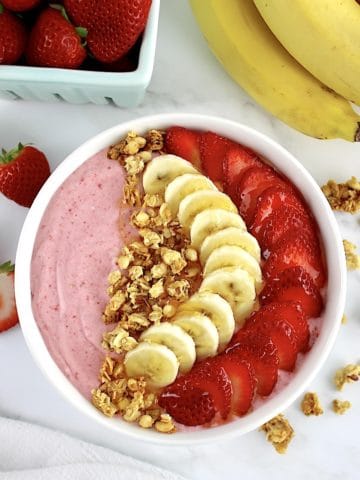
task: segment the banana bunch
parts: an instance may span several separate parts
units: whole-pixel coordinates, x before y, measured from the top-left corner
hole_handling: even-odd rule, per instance
[[[164,322],[150,327],[141,334],[138,346],[126,354],[124,361],[127,374],[135,377],[144,376],[151,387],[163,387],[173,382],[179,372],[186,373],[191,369],[196,359],[200,360],[215,355],[226,346],[232,337],[236,326],[241,327],[249,314],[254,310],[256,303],[256,292],[261,288],[262,276],[260,265],[260,248],[255,238],[246,231],[246,226],[236,207],[227,195],[219,191],[209,179],[201,174],[187,161],[174,155],[162,155],[149,162],[143,176],[143,186],[146,193],[158,193],[163,195],[174,217],[178,217],[179,221],[191,240],[191,244],[198,252],[203,271],[203,279],[198,291],[186,301],[181,304],[171,322]]]
[[[193,11],[200,27],[212,51],[236,82],[263,107],[288,125],[310,136],[321,139],[341,138],[350,141],[360,141],[360,116],[356,114],[348,100],[360,105],[360,5],[353,0],[319,0],[315,2],[308,0],[190,0]]]

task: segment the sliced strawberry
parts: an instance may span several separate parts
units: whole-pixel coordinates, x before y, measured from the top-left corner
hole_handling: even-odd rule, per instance
[[[271,186],[284,185],[285,183],[279,175],[271,168],[263,164],[260,166],[252,167],[245,171],[239,183],[236,198],[238,204],[240,215],[243,216],[246,223],[250,224],[252,221],[259,196],[268,188]]]
[[[298,197],[290,184],[285,183],[284,185],[277,185],[267,188],[259,197],[256,204],[256,208],[254,214],[254,218],[250,228],[253,235],[256,236],[264,221],[264,220],[276,210],[282,207],[289,206],[296,208],[301,211],[305,211],[305,208],[302,202]]]
[[[187,426],[195,426],[202,425],[211,421],[215,415],[215,410],[212,398],[209,393],[199,388],[193,386],[185,382],[179,383],[181,384],[176,383],[165,389],[159,396],[159,405],[168,413],[172,416],[175,421]]]
[[[270,337],[272,342],[276,345],[278,358],[279,358],[279,368],[288,371],[292,371],[295,365],[298,351],[298,340],[294,329],[290,324],[280,319],[275,318],[269,319],[262,319],[261,310],[251,315],[245,326],[246,330],[259,332],[263,334],[268,334]]]
[[[263,165],[256,153],[243,146],[239,145],[228,150],[225,159],[223,169],[224,169],[225,185],[225,191],[235,202],[235,199],[239,182],[245,170],[251,167]]]
[[[256,390],[256,380],[253,369],[249,363],[239,358],[231,353],[227,354],[222,354],[218,356],[218,360],[225,370],[231,380],[232,388],[232,399],[231,410],[236,415],[241,416],[247,413],[251,406]]]
[[[296,230],[289,232],[289,235],[281,239],[274,247],[269,257],[265,263],[263,269],[263,273],[266,279],[277,277],[284,269],[300,266],[308,273],[317,287],[320,288],[324,285],[326,277],[321,257],[321,253],[317,238],[313,235],[309,235],[308,231]]]
[[[307,231],[311,234],[315,230],[313,222],[310,216],[305,212],[291,206],[285,206],[274,211],[265,219],[255,235],[255,232],[250,229],[250,231],[257,239],[261,247],[264,258],[268,258],[269,254],[276,243],[277,242],[291,231],[298,229],[303,231]]]
[[[309,327],[304,314],[300,306],[296,303],[291,302],[285,303],[280,303],[274,302],[262,307],[257,313],[256,316],[257,320],[262,320],[276,321],[280,320],[290,325],[294,331],[297,341],[298,350],[303,352],[308,349],[310,333],[309,332]]]
[[[198,168],[201,169],[199,143],[200,133],[180,126],[174,126],[167,129],[165,141],[165,145],[167,152],[181,157],[187,160],[193,164]]]
[[[203,171],[212,181],[224,182],[224,174],[223,165],[226,154],[230,147],[237,145],[230,140],[210,131],[207,131],[202,134],[200,138],[200,154]]]
[[[14,289],[14,265],[12,265],[10,261],[0,265],[0,332],[7,330],[12,327],[18,323],[18,316],[16,308]]]
[[[289,268],[284,270],[267,282],[264,288],[261,292],[260,297],[261,303],[265,305],[272,302],[296,302],[301,306],[302,310],[307,317],[318,317],[322,311],[323,305],[323,301],[318,289],[307,272],[300,266]]]
[[[265,397],[271,393],[276,384],[278,376],[278,367],[279,361],[276,348],[269,336],[263,335],[257,332],[246,331],[242,329],[236,334],[236,338],[227,349],[226,353],[232,352],[240,359],[247,362],[253,367],[255,377],[257,380],[257,393]]]

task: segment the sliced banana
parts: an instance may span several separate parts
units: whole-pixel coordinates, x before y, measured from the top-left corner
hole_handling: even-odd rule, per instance
[[[190,233],[192,245],[198,250],[199,250],[205,238],[215,232],[230,227],[236,227],[242,230],[246,231],[246,227],[245,223],[239,214],[221,209],[207,209],[196,215],[196,216],[192,224]]]
[[[226,267],[239,267],[248,272],[255,282],[256,291],[260,291],[262,284],[262,272],[259,264],[252,255],[242,248],[234,245],[224,245],[217,248],[211,252],[204,266],[203,274],[205,277],[214,271]]]
[[[228,245],[241,247],[253,256],[257,262],[260,262],[260,255],[261,253],[259,245],[256,239],[249,233],[235,227],[230,227],[220,230],[208,236],[202,243],[200,251],[200,262],[204,266],[208,258],[213,251],[223,245]]]
[[[178,312],[183,312],[187,311],[192,312],[197,312],[206,315],[213,323],[218,331],[220,348],[228,343],[233,335],[235,326],[234,316],[230,304],[223,298],[217,294],[210,292],[199,292],[190,297],[187,301],[181,304],[178,309]]]
[[[174,352],[179,363],[179,370],[182,374],[188,372],[192,367],[196,359],[196,354],[195,345],[192,337],[183,330],[180,326],[167,322],[163,322],[158,325],[154,325],[144,331],[140,337],[140,340],[154,343],[164,345]]]
[[[158,388],[164,387],[170,384],[175,380],[178,373],[179,363],[174,352],[165,346],[154,343],[143,342],[138,344],[135,348],[127,353],[124,360],[126,374],[130,377],[138,378],[144,376],[149,387]]]
[[[242,325],[245,319],[254,307],[254,304],[256,296],[254,283],[254,279],[243,269],[237,267],[235,268],[224,268],[214,271],[204,278],[200,286],[200,292],[205,292],[207,291],[216,293],[224,298],[231,305],[236,323]]]
[[[180,223],[183,227],[190,229],[194,219],[199,213],[206,209],[221,209],[232,212],[237,213],[237,208],[231,200],[229,196],[219,191],[201,190],[188,195],[180,202],[178,216]]]
[[[199,172],[195,169],[191,163],[180,157],[168,154],[170,155],[160,155],[149,162],[144,172],[143,179],[143,186],[145,193],[154,194],[158,193],[163,194],[168,184],[177,177],[186,173],[199,174]]]
[[[219,345],[219,337],[217,329],[210,319],[206,315],[196,312],[189,312],[185,311],[178,314],[174,317],[174,323],[186,331],[192,338],[195,344],[197,360],[216,355]]]
[[[216,187],[211,180],[204,176],[205,175],[200,175],[187,173],[179,176],[175,178],[172,182],[167,185],[165,192],[165,201],[168,205],[174,217],[178,212],[180,202],[188,195],[196,191],[205,190],[212,190],[217,191]]]

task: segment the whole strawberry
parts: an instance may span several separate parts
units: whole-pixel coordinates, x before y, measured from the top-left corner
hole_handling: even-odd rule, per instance
[[[27,36],[25,28],[21,20],[10,12],[4,9],[0,3],[0,64],[13,64],[17,62],[22,55],[25,49]]]
[[[0,265],[0,332],[4,331],[12,327],[18,323],[18,318],[15,301],[14,286],[14,264],[13,266],[10,261]]]
[[[67,68],[78,68],[82,63],[86,56],[86,52],[81,43],[81,38],[74,26],[63,16],[62,12],[57,9],[49,7],[40,14],[31,32],[26,52],[27,64],[36,66]]]
[[[94,57],[101,62],[106,63],[111,63],[116,61],[129,51],[143,31],[146,23],[151,4],[151,0],[110,0],[106,1],[88,0],[64,0],[64,5],[67,13],[75,25],[84,27],[88,30],[87,41],[88,48]]]
[[[27,11],[35,7],[40,4],[41,0],[2,0],[2,5],[9,10],[15,12],[22,12]]]
[[[5,196],[23,206],[30,207],[33,201],[41,187],[50,174],[50,168],[47,160],[44,154],[37,149],[31,146],[24,146],[20,144],[18,147],[8,152],[2,149],[2,155],[0,155],[0,190]]]

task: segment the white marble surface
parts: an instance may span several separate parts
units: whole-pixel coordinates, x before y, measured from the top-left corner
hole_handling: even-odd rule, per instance
[[[79,437],[129,454],[180,473],[191,479],[243,478],[247,480],[262,479],[356,479],[360,474],[360,447],[358,431],[360,420],[360,385],[350,385],[340,395],[334,390],[331,379],[335,369],[349,362],[359,362],[360,314],[359,290],[360,286],[360,272],[349,274],[349,289],[347,306],[348,324],[342,326],[338,339],[329,359],[311,386],[320,395],[325,411],[324,416],[307,418],[299,411],[299,401],[285,412],[296,430],[296,436],[285,456],[277,455],[261,433],[255,432],[223,443],[191,448],[163,448],[140,444],[117,435],[112,435],[91,423],[63,400],[37,369],[27,349],[19,327],[0,335],[0,415],[24,419],[65,431]],[[19,141],[34,143],[46,152],[53,168],[70,152],[82,142],[100,131],[121,121],[141,115],[159,112],[196,112],[220,115],[254,127],[278,141],[295,155],[320,183],[331,177],[341,181],[354,174],[360,177],[360,146],[340,141],[320,141],[306,137],[292,130],[266,113],[232,82],[209,51],[195,24],[186,0],[167,0],[162,3],[158,48],[153,79],[144,103],[136,109],[127,111],[112,107],[83,106],[0,101],[0,145],[9,148]],[[27,210],[0,196],[0,260],[14,259],[18,236]],[[357,242],[360,247],[359,216],[337,215],[343,236]],[[352,409],[342,417],[337,416],[329,409],[333,398],[350,399],[353,403]]]

